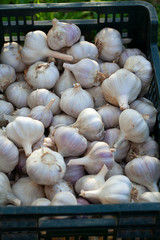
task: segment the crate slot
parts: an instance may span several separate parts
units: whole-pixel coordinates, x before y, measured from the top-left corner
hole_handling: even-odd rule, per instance
[[[115,22],[121,22],[121,14],[120,13],[116,13],[115,16]]]
[[[129,22],[129,14],[128,13],[124,13],[123,16],[123,22]]]
[[[107,22],[111,23],[112,21],[113,23],[113,14],[107,14]]]

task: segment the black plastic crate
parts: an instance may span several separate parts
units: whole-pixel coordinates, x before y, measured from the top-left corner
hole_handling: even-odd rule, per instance
[[[48,207],[26,207],[22,206],[18,207],[0,207],[0,239],[5,240],[99,240],[142,240],[160,239],[160,203],[132,203],[128,204],[115,204],[80,206]],[[68,22],[73,22],[79,26],[86,40],[93,41],[96,32],[105,27],[111,27],[119,30],[123,37],[128,37],[134,39],[127,47],[136,47],[141,49],[152,63],[154,71],[154,77],[147,96],[154,104],[158,111],[157,122],[155,129],[156,140],[160,143],[160,116],[159,112],[160,104],[160,62],[157,44],[158,21],[156,12],[154,7],[146,2],[136,1],[128,1],[124,2],[105,2],[50,4],[0,5],[0,49],[6,41],[16,41],[23,44],[25,34],[30,31],[41,30],[47,33],[51,26],[51,20],[36,21],[35,14],[52,12],[54,13],[63,12],[65,17],[65,13],[72,12],[89,12],[93,14],[93,19],[65,19]],[[55,216],[70,216],[67,218],[55,218]],[[58,20],[65,20],[64,18]]]

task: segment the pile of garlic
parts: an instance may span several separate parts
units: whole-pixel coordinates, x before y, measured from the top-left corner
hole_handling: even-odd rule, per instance
[[[124,44],[129,43],[132,39],[122,39],[120,33],[115,29],[106,27],[97,33],[93,42],[86,41],[79,27],[74,24],[69,24],[53,19],[53,25],[47,34],[39,30],[27,33],[22,47],[16,42],[5,43],[0,54],[0,161],[0,206],[14,205],[33,206],[76,205],[142,202],[160,202],[160,193],[157,185],[160,175],[159,147],[154,137],[154,128],[156,120],[157,112],[151,101],[145,98],[153,76],[152,66],[140,49],[125,48]]]

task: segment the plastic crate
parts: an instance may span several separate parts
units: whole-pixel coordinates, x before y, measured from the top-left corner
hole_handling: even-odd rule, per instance
[[[0,239],[5,240],[47,240],[125,240],[142,240],[160,239],[160,203],[131,203],[129,204],[115,204],[80,206],[48,207],[14,207],[10,206],[6,207],[0,207]],[[46,32],[51,28],[51,20],[41,21],[34,21],[36,13],[59,12],[65,13],[79,11],[77,12],[88,11],[97,16],[97,18],[88,20],[87,19],[65,20],[76,23],[81,29],[83,35],[85,35],[86,40],[93,41],[95,33],[104,27],[111,27],[119,30],[123,37],[129,37],[134,40],[127,46],[140,48],[147,56],[152,63],[154,71],[154,77],[147,97],[153,102],[158,111],[157,123],[155,127],[156,140],[160,143],[160,117],[159,113],[160,99],[160,62],[157,44],[158,21],[156,12],[153,6],[145,2],[135,1],[129,1],[127,2],[102,2],[62,4],[40,4],[18,5],[0,5],[0,48],[7,41],[16,41],[23,44],[24,36],[27,32],[39,29]],[[55,216],[69,216],[69,218],[55,218]]]

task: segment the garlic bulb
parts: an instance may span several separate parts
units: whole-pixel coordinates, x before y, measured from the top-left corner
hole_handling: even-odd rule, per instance
[[[0,138],[0,172],[8,173],[12,171],[18,163],[19,153],[18,149],[15,144],[6,137],[1,135]]]
[[[15,69],[16,72],[23,72],[25,70],[26,66],[23,62],[20,54],[22,47],[16,42],[9,42],[4,44],[1,50],[0,59],[1,63],[10,65],[11,66]]]
[[[35,200],[31,203],[31,206],[50,206],[51,202],[51,201],[46,198],[39,198]]]
[[[20,199],[22,204],[22,206],[27,206],[31,205],[33,201],[39,198],[44,198],[45,196],[43,187],[40,185],[39,185],[30,179],[30,177],[21,177],[23,178],[19,178],[17,182],[12,185],[12,190],[16,197]]]
[[[64,69],[64,71],[59,78],[54,87],[54,92],[60,97],[61,97],[61,93],[65,90],[74,86],[72,85],[76,83],[76,82],[75,78],[71,71],[67,70],[69,69]]]
[[[90,203],[85,199],[81,197],[77,198],[77,201],[78,205],[89,205]]]
[[[125,63],[128,58],[128,57],[132,56],[141,55],[144,57],[145,57],[145,55],[140,49],[134,48],[125,48],[120,55],[118,59],[118,63],[121,68],[123,68]]]
[[[81,111],[75,123],[74,122],[71,126],[75,128],[78,128],[80,133],[88,140],[91,141],[102,140],[104,136],[104,125],[102,121],[101,117],[97,111],[95,109],[91,108],[85,108],[85,109]]]
[[[59,181],[53,185],[45,185],[44,190],[46,195],[49,200],[52,200],[55,195],[60,192],[72,192],[70,193],[74,194],[74,191],[72,185],[67,182],[63,180],[61,180]]]
[[[142,97],[140,98],[139,98],[134,101],[130,104],[130,108],[131,108],[137,111],[143,115],[148,125],[150,132],[153,132],[156,121],[157,113],[157,109],[156,109],[151,101],[143,97]]]
[[[84,153],[87,147],[87,141],[85,137],[78,132],[80,131],[76,128],[74,128],[67,126],[60,126],[55,129],[53,133],[54,139],[54,141],[57,147],[59,153],[62,154],[63,157],[75,156],[79,156]]]
[[[108,167],[107,169],[106,165],[103,165],[103,166],[97,174],[93,175],[86,175],[81,178],[76,182],[75,186],[75,190],[79,195],[81,191],[81,190],[88,191],[98,189],[105,183],[105,177],[108,171]]]
[[[51,110],[50,109],[50,108],[55,100],[56,99],[52,99],[46,106],[42,106],[40,105],[33,108],[32,109],[29,114],[28,117],[32,117],[30,118],[38,120],[42,122],[45,128],[49,127],[53,118],[53,115]]]
[[[27,83],[26,81],[22,81],[18,82],[15,82],[11,84],[7,87],[6,92],[5,91],[8,101],[10,101],[15,107],[19,108],[26,107],[29,105],[27,103],[28,97],[32,91],[30,87]]]
[[[66,125],[70,125],[74,123],[76,120],[75,118],[71,116],[64,113],[60,113],[62,114],[58,114],[54,116],[50,125],[54,127],[57,125],[62,124]]]
[[[121,131],[118,139],[114,145],[114,147],[116,147],[117,148],[119,144],[121,144],[124,140],[128,140],[135,143],[142,143],[147,140],[147,139],[149,136],[149,129],[147,124],[140,113],[139,114],[136,110],[130,109],[126,109],[120,114],[119,121],[120,131]]]
[[[140,91],[139,96],[144,96],[148,91],[150,84],[152,80],[153,75],[153,71],[152,67],[151,62],[146,59],[145,57],[141,56],[137,55],[139,56],[131,56],[127,59],[125,63],[124,68],[134,73],[141,81],[142,85],[141,92]]]
[[[47,39],[48,45],[51,49],[55,50],[59,50],[62,48],[71,46],[79,40],[81,35],[81,31],[79,27],[76,25],[72,23],[69,23],[61,22],[55,18],[52,21],[52,27],[47,34]]]
[[[47,43],[47,36],[45,33],[45,32],[38,30],[35,31],[31,31],[26,34],[25,37],[24,45],[21,51],[21,55],[22,59],[25,64],[30,65],[38,61],[42,61],[46,60],[47,57],[53,57],[62,59],[68,61],[72,61],[73,59],[73,57],[69,55],[68,55],[58,52],[50,50]]]
[[[100,73],[100,67],[98,63],[94,60],[92,60],[88,58],[85,58],[74,64],[65,63],[64,62],[63,67],[71,71],[75,77],[77,82],[84,88],[89,88],[91,87],[100,85],[100,82],[105,79],[105,78],[104,74]]]
[[[159,146],[158,144],[153,138],[149,136],[146,141],[145,141],[142,143],[131,143],[130,148],[125,159],[126,162],[128,162],[132,160],[137,157],[144,156],[142,155],[147,155],[153,157],[159,158]]]
[[[132,202],[139,202],[139,199],[141,195],[142,194],[148,191],[147,188],[142,185],[138,184],[134,182],[132,182],[132,189],[131,196]]]
[[[120,164],[119,164],[115,162],[114,161],[112,168],[108,170],[108,171],[105,177],[106,180],[115,175],[124,175],[124,173],[123,169]]]
[[[50,108],[53,114],[59,114],[61,110],[60,109],[60,98],[55,94],[46,89],[38,89],[31,92],[31,93],[28,98],[28,104],[31,109],[39,105],[41,105],[45,106],[53,99],[55,99],[54,103],[52,104],[51,108]]]
[[[53,198],[51,202],[51,206],[62,206],[77,205],[77,201],[75,196],[70,192],[60,192],[56,194]]]
[[[27,107],[23,107],[19,109],[16,109],[16,110],[12,112],[12,116],[17,117],[18,116],[22,116],[27,117],[29,114],[31,110],[29,110],[31,109]]]
[[[94,87],[93,87],[86,89],[88,93],[92,96],[94,103],[94,107],[95,109],[100,107],[104,105],[106,103],[102,92],[101,86],[96,86]]]
[[[139,198],[139,202],[152,202],[150,203],[156,202],[160,202],[160,192],[146,192],[142,194],[141,194]]]
[[[141,82],[139,78],[136,75],[125,69],[119,69],[108,78],[103,81],[102,86],[102,90],[105,100],[110,103],[116,106],[119,106],[121,110],[123,110],[129,108],[129,104],[136,99],[141,90]]]
[[[9,115],[13,113],[14,109],[13,105],[11,105],[13,104],[9,102],[4,100],[0,100],[0,126],[6,126],[8,122],[4,117],[4,114],[8,114],[6,115],[10,114]]]
[[[59,181],[63,178],[66,168],[66,166],[62,155],[46,147],[42,147],[41,149],[36,150],[27,158],[26,165],[26,169],[28,174],[33,181],[41,185],[52,185]]]
[[[91,96],[86,90],[82,89],[81,85],[79,83],[75,83],[74,85],[73,83],[73,88],[66,89],[63,93],[62,91],[60,102],[60,106],[62,110],[63,111],[67,114],[73,116],[71,117],[77,118],[81,111],[86,108],[92,108],[94,107],[94,103],[92,98]]]
[[[7,125],[6,129],[7,137],[13,141],[16,145],[23,148],[25,152],[26,156],[28,156],[32,153],[32,149],[31,148],[33,144],[39,140],[42,136],[44,132],[44,127],[42,123],[40,121],[32,119],[28,117],[20,117],[22,116],[18,117],[12,122]]]
[[[15,82],[16,78],[16,74],[14,68],[12,66],[4,64],[0,64],[0,91],[4,92],[3,91],[12,83]]]
[[[57,68],[54,63],[54,62],[49,63],[41,61],[37,61],[37,62],[33,64],[30,66],[29,67],[25,73],[25,76],[27,83],[35,89],[41,89],[46,88],[44,89],[49,89],[53,88],[59,77],[59,72]]]
[[[131,161],[126,164],[125,169],[125,173],[130,179],[131,180],[146,187],[148,190],[154,192],[154,191],[158,191],[158,188],[157,183],[160,177],[160,162],[157,158],[148,156],[142,156],[138,158],[135,158]]]
[[[128,203],[130,202],[131,192],[132,189],[132,185],[128,177],[121,175],[118,175],[110,177],[106,182],[105,182],[103,186],[102,186],[98,189],[90,191],[81,191],[80,196],[81,196],[92,202],[96,201],[94,200],[98,201],[103,204],[107,204]]]
[[[17,198],[12,191],[8,177],[4,174],[5,173],[0,172],[0,206],[3,206],[8,204],[9,203],[10,203],[16,206],[20,206],[21,204],[21,203],[20,199]]]
[[[104,28],[97,33],[94,40],[97,47],[98,48],[99,56],[102,60],[111,62],[117,58],[121,53],[123,49],[123,42],[120,33],[115,29],[105,27],[107,28]]]
[[[116,71],[120,69],[120,67],[118,66],[119,65],[113,62],[109,63],[111,62],[103,62],[105,63],[101,63],[100,66],[100,70],[104,75],[105,73],[106,78],[107,78],[112,74],[116,72]]]
[[[97,110],[97,111],[101,117],[105,128],[113,128],[119,126],[119,117],[121,113],[121,110],[119,108],[108,103],[104,105]]]
[[[89,152],[83,157],[75,159],[71,159],[68,163],[67,165],[71,166],[72,165],[83,165],[88,174],[97,174],[103,166],[105,164],[109,170],[110,169],[111,169],[113,165],[114,161],[113,155],[108,144],[103,142],[98,142],[96,143],[95,143]]]
[[[66,52],[68,54],[73,56],[74,62],[77,62],[85,58],[87,58],[97,61],[98,57],[98,51],[97,47],[93,43],[86,41],[81,37],[79,42],[77,43],[76,43],[69,48]]]

